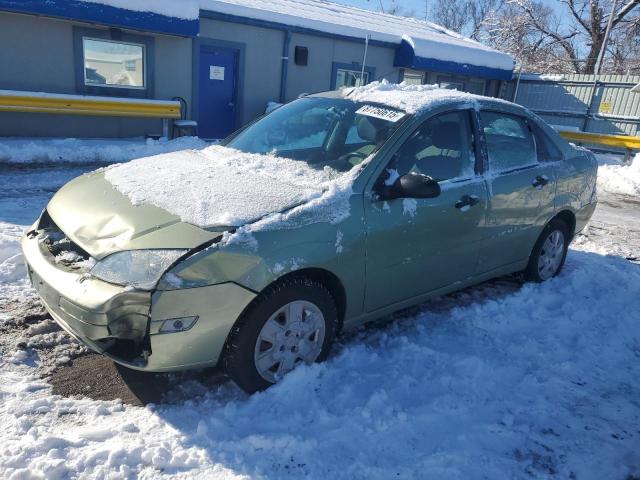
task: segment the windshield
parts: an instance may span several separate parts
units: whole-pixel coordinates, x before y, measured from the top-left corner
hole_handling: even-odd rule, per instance
[[[303,161],[315,168],[329,167],[339,171],[346,171],[359,164],[385,143],[406,117],[406,113],[383,106],[370,103],[359,103],[340,98],[306,97],[297,100],[283,106],[252,124],[228,140],[225,146],[249,153],[263,154],[267,153],[280,157]]]

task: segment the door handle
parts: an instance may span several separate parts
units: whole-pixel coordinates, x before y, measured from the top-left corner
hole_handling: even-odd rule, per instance
[[[550,182],[549,178],[545,175],[539,175],[533,180],[532,185],[534,187],[538,189],[542,188]]]
[[[455,204],[455,208],[462,210],[467,210],[468,208],[478,204],[480,200],[477,196],[469,195],[464,194]]]

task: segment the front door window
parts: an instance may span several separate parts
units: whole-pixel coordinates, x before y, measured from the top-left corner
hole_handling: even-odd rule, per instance
[[[473,133],[469,111],[455,111],[437,116],[424,122],[410,137],[397,152],[392,163],[400,176],[410,172],[429,176],[438,182],[449,180],[473,177],[475,170],[475,157],[473,149]]]

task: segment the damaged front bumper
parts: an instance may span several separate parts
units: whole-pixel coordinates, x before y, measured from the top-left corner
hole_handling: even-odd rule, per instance
[[[57,264],[41,241],[41,232],[32,231],[22,238],[22,248],[31,282],[49,313],[62,328],[93,350],[107,356],[118,363],[134,369],[155,372],[164,372],[212,366],[217,363],[228,335],[237,318],[255,296],[253,292],[233,283],[228,283],[192,288],[149,292],[111,284],[92,277],[83,272],[66,269]],[[197,316],[198,320],[189,330],[167,333],[160,332],[162,324],[168,320]]]

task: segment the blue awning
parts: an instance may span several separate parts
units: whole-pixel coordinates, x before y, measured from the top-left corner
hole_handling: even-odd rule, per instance
[[[74,0],[0,0],[0,11],[7,11],[11,12],[46,16],[71,20],[81,21],[110,26],[187,37],[196,37],[199,32],[199,19],[189,19],[173,17],[151,12],[135,11],[97,3]]]
[[[511,80],[513,73],[513,59],[507,54],[493,50],[477,48],[475,44],[440,45],[430,41],[421,43],[421,40],[415,41],[408,38],[404,38],[396,50],[394,62],[394,66],[421,70],[464,75],[499,80]],[[463,62],[464,57],[478,59],[478,64]]]

